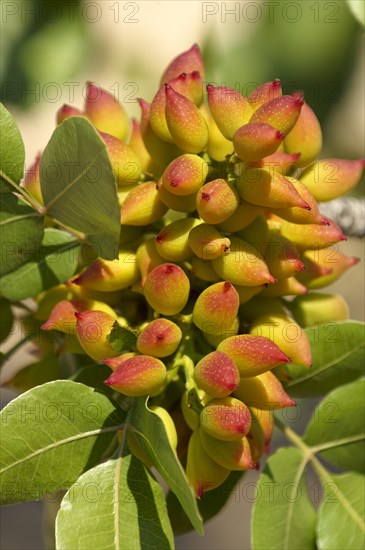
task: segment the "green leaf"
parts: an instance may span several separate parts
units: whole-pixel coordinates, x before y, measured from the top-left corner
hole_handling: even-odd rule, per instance
[[[184,471],[178,459],[176,454],[170,446],[168,438],[163,422],[158,415],[149,410],[145,398],[137,398],[135,402],[130,421],[133,427],[139,431],[133,432],[142,448],[148,456],[154,466],[177,497],[181,505],[193,526],[199,533],[203,533],[202,523],[197,504],[193,491],[189,484]]]
[[[84,385],[65,380],[48,383],[30,390],[8,404],[0,413],[1,440],[0,481],[1,504],[9,504],[24,501],[42,499],[45,494],[69,488],[82,473],[96,465],[100,460],[124,418],[124,413],[104,395]]]
[[[92,124],[82,117],[72,117],[67,119],[56,128],[42,156],[40,168],[41,189],[44,200],[45,207],[50,216],[64,224],[91,237],[92,241],[98,245],[97,252],[99,256],[111,260],[117,258],[120,229],[120,213],[115,179],[105,144],[98,135]]]
[[[10,334],[11,333],[14,321],[11,307],[10,302],[3,298],[0,298],[1,324],[0,322],[0,343],[7,339]]]
[[[350,9],[350,10],[359,23],[364,27],[365,25],[365,9],[364,0],[347,0],[347,3]]]
[[[253,509],[252,528],[253,550],[302,550],[315,548],[315,530],[316,514],[309,499],[303,475],[308,458],[298,449],[292,448],[282,448],[273,455],[269,459],[259,479],[256,502]]]
[[[0,192],[9,191],[11,188],[11,181],[18,184],[22,178],[24,173],[25,151],[24,144],[18,128],[12,116],[6,108],[0,103],[0,185]]]
[[[48,356],[47,356],[41,360],[31,364],[18,371],[12,379],[6,381],[5,384],[14,388],[20,392],[24,392],[42,384],[62,378],[61,372],[57,358],[53,354]]]
[[[1,276],[12,272],[32,258],[39,252],[39,248],[43,237],[43,218],[36,213],[33,209],[13,194],[9,193],[0,195],[1,199],[0,222],[1,260],[0,274]]]
[[[38,252],[32,259],[13,272],[2,278],[2,292],[5,297],[11,300],[21,300],[25,298],[34,296],[42,291],[64,282],[70,278],[75,272],[77,268],[80,247],[79,241],[65,232],[54,228],[47,228],[44,232],[43,240]]]
[[[206,492],[203,497],[198,503],[199,510],[204,522],[205,522],[217,515],[223,508],[231,495],[234,488],[245,472],[232,471],[224,483],[214,490]],[[166,500],[172,527],[175,534],[185,534],[193,529],[191,523],[182,508],[177,498],[173,492],[169,491]]]
[[[121,353],[126,350],[135,350],[136,340],[137,342],[137,336],[135,332],[124,326],[121,326],[116,320],[113,325],[112,330],[108,337],[108,341],[116,352]]]
[[[317,542],[319,550],[341,550],[345,548],[348,550],[361,550],[364,548],[365,532],[365,525],[363,520],[365,511],[364,500],[364,494],[365,478],[359,474],[353,473],[348,473],[340,475],[332,475],[332,482],[325,484],[325,496],[319,511],[319,515],[317,529]]]
[[[128,456],[109,461],[94,468],[81,476],[64,497],[56,522],[56,543],[59,550],[113,550],[138,550],[142,549],[167,550],[174,548],[173,535],[167,514],[165,498],[161,487],[151,474],[138,459]]]
[[[341,385],[345,384],[362,376],[364,363],[365,337],[365,327],[364,323],[353,321],[346,321],[342,322],[334,322],[316,325],[305,330],[310,341],[313,358],[313,366],[309,369],[295,365],[287,366],[293,379],[284,386],[291,396],[305,397],[309,396],[322,395]]]
[[[313,448],[337,467],[355,471],[363,472],[363,465],[365,430],[364,406],[365,386],[365,380],[361,379],[341,387],[332,392],[319,404],[308,426],[303,439],[305,443]]]

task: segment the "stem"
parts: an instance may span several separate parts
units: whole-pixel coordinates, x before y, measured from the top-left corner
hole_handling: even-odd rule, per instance
[[[22,302],[16,302],[12,305],[17,308],[22,309],[28,313],[32,314],[33,315],[35,311],[28,306]]]
[[[21,187],[2,171],[0,169],[0,177],[1,177],[13,187],[17,190],[26,201],[37,211],[40,216],[44,216],[43,208],[29,193],[26,189]]]
[[[312,465],[323,485],[326,483],[331,482],[331,477],[327,471],[317,458],[315,455],[315,450],[305,444],[301,438],[288,426],[283,423],[279,419],[275,418],[275,422],[277,426],[287,438],[290,441],[301,450],[306,458]]]
[[[188,406],[195,412],[196,412],[199,416],[203,408],[199,395],[198,391],[199,389],[195,381],[194,376],[194,363],[190,356],[184,355],[182,359],[184,363],[184,370],[185,374],[186,382],[185,386],[188,393]]]
[[[178,322],[179,322],[183,324],[191,324],[192,322],[192,314],[187,315],[181,314],[180,314],[176,316],[177,323]]]
[[[194,378],[194,364],[192,360],[188,355],[184,355],[182,359],[182,364],[183,364],[186,382],[186,387],[188,391],[197,388]]]
[[[83,241],[87,244],[90,244],[87,242],[87,238],[85,234],[85,233],[75,230],[64,224],[55,218],[51,216],[50,216],[54,222],[67,232],[75,236],[78,240]]]
[[[182,367],[183,363],[180,359],[179,361],[175,362],[173,368],[167,371],[166,379],[165,381],[165,385],[166,387],[173,381],[178,378],[178,373],[181,365]]]
[[[296,446],[301,450],[302,450],[305,455],[309,456],[313,454],[311,448],[307,446],[297,434],[288,426],[281,421],[275,417],[275,423],[277,426],[287,438],[289,440]]]
[[[123,429],[122,433],[122,437],[120,445],[118,452],[118,458],[120,458],[123,456],[125,445],[126,440],[126,436],[128,428],[129,423],[126,422],[125,428]]]
[[[47,208],[43,206],[35,199],[32,196],[27,190],[16,183],[10,177],[5,174],[0,170],[0,176],[12,186],[21,196],[29,205],[31,205],[39,216],[44,217],[48,215]],[[69,227],[58,220],[54,218],[52,218],[56,223],[58,225],[80,240],[86,241],[86,237],[84,233],[75,230]]]
[[[32,334],[28,334],[28,335],[18,342],[9,350],[6,353],[2,355],[1,360],[1,366],[7,361],[9,360],[12,355],[28,341],[32,339]]]

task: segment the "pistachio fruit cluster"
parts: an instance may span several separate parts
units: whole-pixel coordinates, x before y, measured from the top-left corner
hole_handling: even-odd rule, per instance
[[[246,98],[236,89],[209,84],[204,88],[204,67],[199,49],[196,45],[173,60],[164,72],[158,90],[151,103],[140,99],[141,119],[129,121],[123,108],[112,95],[89,82],[84,111],[64,105],[57,114],[58,124],[70,116],[86,117],[96,128],[108,151],[118,190],[121,229],[119,257],[115,262],[101,258],[82,266],[74,279],[38,295],[36,318],[44,328],[65,335],[57,351],[88,355],[95,363],[103,362],[113,370],[104,383],[127,397],[152,396],[152,410],[165,424],[171,446],[186,465],[186,472],[197,497],[223,483],[231,471],[254,468],[269,444],[273,428],[272,410],[295,405],[281,384],[288,379],[288,363],[311,366],[311,348],[302,327],[315,323],[347,318],[347,305],[340,296],[308,292],[329,285],[358,260],[344,255],[333,246],[346,239],[338,225],[321,214],[318,201],[327,201],[346,193],[358,183],[365,162],[330,159],[316,161],[323,143],[319,122],[300,92],[284,95],[279,79],[259,85]],[[124,327],[132,336],[120,354],[110,337],[115,327]],[[39,159],[24,185],[40,202]],[[151,464],[131,433],[127,441],[132,453]]]

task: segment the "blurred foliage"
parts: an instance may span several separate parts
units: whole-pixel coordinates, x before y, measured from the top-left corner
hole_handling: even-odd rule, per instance
[[[85,21],[82,15],[82,2],[78,0],[30,0],[18,1],[3,3],[1,24],[2,44],[0,63],[1,70],[0,74],[1,82],[0,101],[16,103],[28,106],[43,99],[51,98],[53,102],[59,90],[58,85],[76,74],[86,57],[88,44]]]
[[[285,93],[291,93],[297,89],[303,90],[306,100],[314,109],[322,125],[334,105],[338,103],[348,84],[348,79],[355,66],[358,47],[361,36],[361,28],[350,12],[347,3],[342,0],[328,2],[303,0],[289,3],[285,0],[276,0],[272,2],[255,3],[256,9],[250,11],[242,9],[239,16],[242,26],[246,21],[247,35],[229,49],[220,50],[214,35],[210,34],[204,46],[203,52],[206,63],[208,79],[238,89],[244,93],[250,93],[255,85],[279,77]],[[227,22],[234,21],[234,16],[227,15]],[[255,24],[255,33],[250,29]],[[260,15],[259,21],[254,20]]]
[[[213,29],[206,40],[203,50],[208,79],[213,82],[222,83],[248,93],[258,84],[276,77],[280,77],[285,92],[290,93],[296,89],[303,89],[307,101],[315,110],[322,125],[332,108],[340,99],[346,88],[347,82],[356,61],[356,51],[361,35],[361,26],[351,11],[361,16],[361,6],[364,0],[334,0],[330,2],[302,0],[291,2],[284,0],[235,3],[236,15],[232,14],[232,3],[221,3],[213,20],[219,17],[225,33],[233,33],[237,39],[230,40],[232,46],[221,48]],[[81,0],[16,0],[4,3],[1,23],[2,43],[0,66],[1,91],[0,100],[4,102],[19,103],[26,107],[35,102],[35,97],[49,94],[53,96],[57,93],[54,85],[66,82],[88,63],[100,63],[98,51],[102,45],[90,40],[88,35],[92,14],[86,17],[85,10],[86,4]]]
[[[362,26],[365,26],[365,7],[364,0],[347,0],[348,5],[355,18],[360,22]]]

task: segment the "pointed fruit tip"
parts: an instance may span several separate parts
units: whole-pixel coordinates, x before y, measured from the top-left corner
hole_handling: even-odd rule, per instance
[[[62,112],[66,113],[73,110],[73,107],[67,104],[63,104],[60,110]]]
[[[330,224],[329,219],[324,216],[320,216],[319,220],[319,224],[322,225],[329,226]]]
[[[98,97],[100,88],[92,82],[91,81],[87,81],[86,86],[86,101],[87,103],[90,99],[91,100],[93,101],[93,97],[95,91]]]
[[[108,366],[110,366],[113,362],[114,361],[113,358],[105,358],[107,359],[103,359],[102,362],[104,364]]]
[[[292,95],[293,99],[294,97],[295,103],[296,105],[301,106],[305,103],[304,97],[304,93],[301,91],[295,91]]]
[[[48,322],[43,323],[40,328],[43,330],[52,330],[53,326],[54,328],[55,323],[51,321],[46,321]]]
[[[137,101],[141,109],[142,113],[147,113],[150,107],[150,103],[149,103],[145,100],[142,98],[137,98]]]

